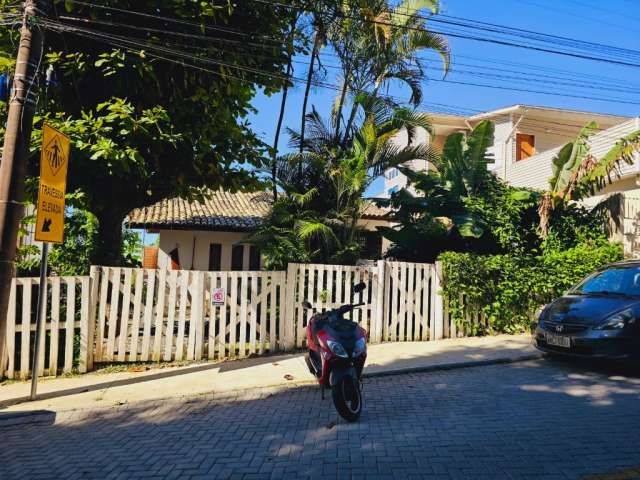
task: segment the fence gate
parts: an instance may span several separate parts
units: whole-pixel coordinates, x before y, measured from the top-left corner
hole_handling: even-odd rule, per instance
[[[273,352],[285,346],[281,336],[285,329],[284,323],[286,271],[255,272],[226,272],[206,273],[204,330],[206,340],[207,358],[242,358],[248,355],[261,354],[266,351]]]
[[[348,303],[366,303],[346,316],[357,322],[369,332],[371,341],[380,342],[382,334],[381,324],[383,279],[384,261],[372,266],[353,266],[310,264],[289,264],[287,275],[287,318],[286,325],[288,329],[285,333],[285,348],[302,347],[306,344],[306,327],[309,319],[315,312],[323,312]],[[352,287],[359,282],[365,282],[368,286],[363,292],[357,293],[353,292]],[[310,312],[301,307],[305,300],[311,303],[313,308]]]
[[[448,336],[443,319],[443,305],[442,298],[439,294],[440,286],[440,278],[439,265],[401,262],[386,262],[385,269],[384,288],[383,341],[411,341],[434,340]]]

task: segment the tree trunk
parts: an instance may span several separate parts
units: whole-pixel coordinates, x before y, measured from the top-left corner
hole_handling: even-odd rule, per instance
[[[338,143],[341,143],[339,138],[340,132],[340,125],[344,103],[346,95],[348,89],[348,85],[349,79],[351,72],[350,66],[347,68],[341,93],[339,103],[338,109],[336,113],[336,121],[335,136]],[[345,136],[348,134],[345,132]]]
[[[309,97],[314,67],[315,60],[319,50],[320,44],[320,36],[317,30],[314,36],[314,40],[313,49],[311,55],[310,64],[307,79],[303,103],[301,123],[299,153],[303,152],[305,132],[306,116],[307,105]],[[302,175],[302,163],[299,164],[299,174]]]
[[[277,162],[279,138],[283,121],[287,99],[289,84],[289,79],[292,73],[293,40],[294,38],[297,21],[300,16],[296,15],[292,23],[289,37],[288,52],[288,60],[286,74],[287,81],[285,83],[283,89],[283,93],[278,120],[274,139],[272,159],[272,172],[273,194],[274,203],[277,201]]]
[[[95,213],[99,223],[98,228],[98,236],[95,247],[91,255],[91,264],[101,266],[118,266],[122,265],[122,250],[123,236],[122,234],[123,222],[126,215],[110,211]]]

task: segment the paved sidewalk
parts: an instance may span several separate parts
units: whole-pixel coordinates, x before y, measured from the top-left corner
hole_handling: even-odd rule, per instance
[[[14,383],[0,387],[0,421],[4,412],[44,411],[57,412],[80,409],[106,408],[136,402],[141,402],[169,398],[180,398],[207,394],[222,398],[231,396],[240,398],[243,391],[250,395],[257,389],[277,389],[315,383],[306,366],[303,354],[272,356],[220,363],[205,363],[186,366],[147,370],[142,372],[124,372],[107,374],[97,372],[70,378],[57,378],[40,381],[38,389],[40,400],[33,402],[25,401],[29,392],[29,382]],[[452,368],[503,362],[510,362],[534,358],[538,355],[528,335],[512,336],[502,336],[451,339],[434,342],[416,342],[388,343],[370,346],[365,375],[370,376]]]

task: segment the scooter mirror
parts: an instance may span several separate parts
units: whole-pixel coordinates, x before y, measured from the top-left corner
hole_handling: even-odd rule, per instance
[[[303,301],[302,305],[304,309],[312,309],[312,307],[311,303],[307,301]]]
[[[366,288],[366,283],[362,282],[360,282],[353,287],[353,291],[357,293],[364,291]]]

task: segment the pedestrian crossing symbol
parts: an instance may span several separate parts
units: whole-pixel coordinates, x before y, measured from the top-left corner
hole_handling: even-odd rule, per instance
[[[65,197],[67,172],[70,148],[70,142],[69,138],[46,123],[43,128],[42,146],[40,162],[40,182],[38,196],[35,240],[44,242],[57,243],[63,243]]]

